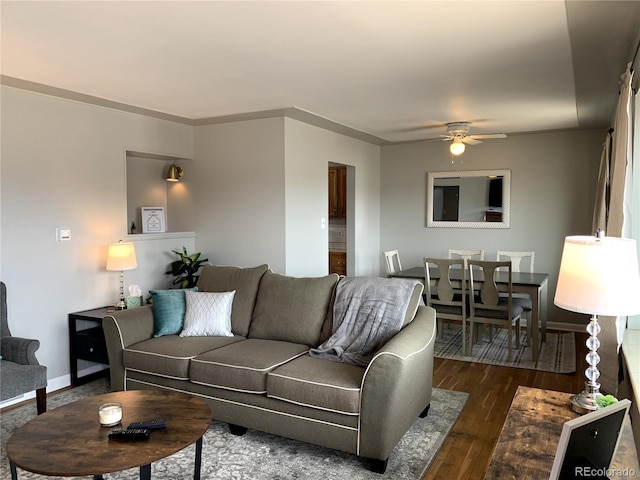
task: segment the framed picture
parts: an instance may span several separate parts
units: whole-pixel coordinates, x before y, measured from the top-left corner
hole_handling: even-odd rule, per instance
[[[609,469],[619,441],[624,419],[628,412],[631,401],[624,399],[618,402],[564,423],[559,443],[550,476],[550,480],[570,478],[607,478],[606,473]]]
[[[165,233],[165,216],[163,207],[141,207],[142,233]]]

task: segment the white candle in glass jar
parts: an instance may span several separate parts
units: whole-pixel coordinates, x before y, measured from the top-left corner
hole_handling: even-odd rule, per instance
[[[122,418],[122,405],[118,403],[108,403],[100,406],[99,411],[99,420],[101,425],[106,426],[112,426],[117,424],[121,422]]]

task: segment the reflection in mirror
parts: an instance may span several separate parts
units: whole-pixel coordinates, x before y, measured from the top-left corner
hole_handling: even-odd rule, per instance
[[[483,171],[428,172],[427,191],[427,227],[468,228],[509,228],[510,210],[510,170],[481,170]]]

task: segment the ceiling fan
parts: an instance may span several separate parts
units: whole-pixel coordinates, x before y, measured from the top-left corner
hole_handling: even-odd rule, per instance
[[[450,146],[450,152],[454,155],[461,155],[465,150],[465,144],[474,145],[481,143],[481,140],[499,138],[505,138],[508,136],[503,133],[468,135],[470,128],[470,122],[452,122],[446,124],[447,130],[447,135],[441,135],[443,141],[453,140]]]

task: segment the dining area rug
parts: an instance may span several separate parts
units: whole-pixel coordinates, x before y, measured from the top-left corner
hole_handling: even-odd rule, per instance
[[[434,357],[527,369],[559,373],[575,373],[576,367],[575,333],[571,332],[547,331],[547,340],[542,343],[538,363],[533,362],[532,355],[532,347],[527,345],[527,335],[524,328],[521,332],[519,348],[515,348],[515,334],[513,334],[513,354],[512,361],[508,362],[508,332],[506,328],[495,328],[493,342],[489,341],[489,329],[485,327],[483,339],[474,345],[472,355],[463,354],[461,346],[461,325],[453,323],[444,323],[442,336],[437,338],[434,347]]]
[[[390,455],[387,471],[381,475],[368,470],[363,459],[354,455],[249,429],[244,436],[235,436],[230,433],[227,424],[214,421],[204,436],[203,445],[201,478],[208,480],[228,479],[239,480],[385,480],[421,480],[451,430],[469,397],[468,393],[433,388],[430,412],[425,418],[418,418],[397,445]],[[0,479],[11,479],[6,452],[6,446],[12,432],[36,416],[36,409],[33,401],[0,414],[1,445],[2,443]],[[194,444],[179,452],[152,464],[152,479],[170,480],[193,478]],[[108,379],[100,379],[93,382],[48,396],[48,410],[85,397],[110,392]],[[131,469],[106,475],[105,480],[139,479],[139,469]],[[34,474],[18,469],[19,479],[43,480],[55,478]],[[92,477],[73,477],[91,480]]]

